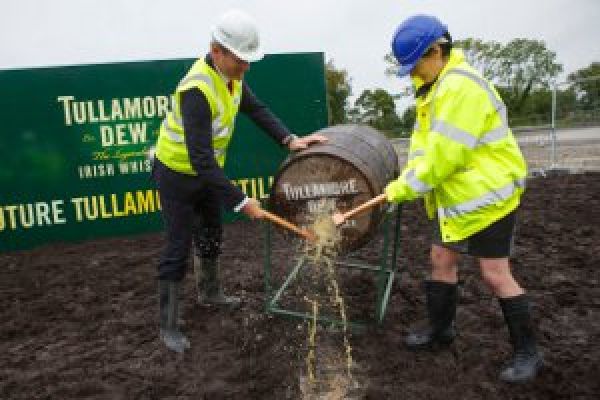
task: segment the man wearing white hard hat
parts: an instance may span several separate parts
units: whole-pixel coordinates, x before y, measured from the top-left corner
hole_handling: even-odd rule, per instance
[[[252,62],[260,60],[263,56],[260,46],[259,32],[253,19],[242,11],[232,10],[223,14],[213,28],[209,53],[203,58],[197,60],[179,83],[175,91],[175,106],[162,123],[156,148],[153,176],[159,188],[163,216],[167,237],[167,243],[158,267],[160,316],[160,337],[168,348],[177,352],[184,352],[191,344],[180,330],[177,322],[181,282],[185,275],[192,241],[199,261],[195,266],[195,271],[199,303],[236,308],[240,305],[240,299],[224,295],[219,278],[219,257],[222,238],[222,208],[243,213],[253,219],[263,219],[263,212],[258,201],[248,197],[226,177],[223,170],[227,148],[232,137],[237,111],[243,112],[278,143],[292,150],[302,149],[313,143],[325,141],[324,136],[314,135],[298,138],[262,103],[258,100],[242,78]]]

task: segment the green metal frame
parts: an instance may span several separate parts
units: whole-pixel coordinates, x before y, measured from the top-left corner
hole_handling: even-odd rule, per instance
[[[375,319],[378,324],[383,323],[394,280],[397,274],[397,259],[400,249],[400,234],[401,206],[393,206],[386,212],[380,228],[383,232],[384,237],[381,255],[377,265],[366,264],[361,262],[351,261],[352,253],[336,262],[337,266],[368,271],[375,274],[377,294],[375,308]],[[272,251],[271,223],[265,221],[265,243],[264,276],[266,298],[265,305],[267,312],[293,318],[312,319],[312,314],[282,308],[277,304],[285,291],[298,275],[306,263],[302,260],[298,261],[289,271],[281,286],[275,290],[272,276],[271,249]],[[339,319],[328,316],[318,316],[317,321],[331,325],[341,325],[344,323]],[[347,321],[348,327],[361,330],[369,321]]]

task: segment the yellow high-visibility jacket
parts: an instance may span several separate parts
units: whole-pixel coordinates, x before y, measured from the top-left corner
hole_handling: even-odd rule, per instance
[[[525,188],[526,164],[512,133],[508,125],[506,107],[494,87],[475,70],[467,64],[461,50],[453,48],[447,63],[426,96],[416,99],[416,122],[411,138],[407,163],[398,179],[389,183],[385,189],[388,201],[401,202],[424,196],[428,218],[433,219],[437,213],[443,242],[452,242],[462,240],[485,228],[517,208]],[[415,86],[423,84],[415,78]]]
[[[242,91],[242,82],[238,80],[232,81],[233,87],[231,94],[223,80],[216,71],[207,64],[204,59],[200,59],[195,62],[186,75],[179,83],[175,92],[173,110],[168,113],[160,127],[159,136],[156,148],[156,157],[169,168],[180,173],[191,175],[197,175],[190,162],[185,142],[185,135],[181,113],[181,93],[192,88],[197,88],[203,93],[207,100],[211,111],[212,131],[212,142],[216,160],[219,166],[223,167],[225,163],[226,151],[233,134],[235,119],[239,109]]]

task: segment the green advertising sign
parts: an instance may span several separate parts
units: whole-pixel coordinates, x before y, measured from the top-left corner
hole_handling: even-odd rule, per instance
[[[180,60],[158,61],[0,71],[0,85],[3,95],[0,100],[1,128],[0,149],[0,251],[24,249],[51,242],[80,240],[101,237],[134,234],[162,229],[158,194],[150,177],[151,162],[147,153],[155,143],[159,125],[171,106],[171,93],[194,60]],[[271,54],[252,66],[245,77],[257,95],[298,135],[306,134],[322,128],[327,122],[323,53]],[[261,199],[267,197],[272,176],[287,153],[242,115],[239,116],[227,159],[226,174],[250,196]]]

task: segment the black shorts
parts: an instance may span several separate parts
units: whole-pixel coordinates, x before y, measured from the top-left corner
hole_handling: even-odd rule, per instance
[[[514,242],[514,236],[516,225],[516,211],[514,211],[482,230],[460,241],[443,243],[442,239],[438,219],[433,220],[433,243],[440,246],[444,247],[462,254],[466,254],[480,258],[503,258],[510,257],[512,253]]]

